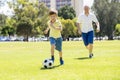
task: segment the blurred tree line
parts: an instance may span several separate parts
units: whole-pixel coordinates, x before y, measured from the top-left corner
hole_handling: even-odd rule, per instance
[[[6,36],[11,36],[15,34],[17,34],[19,36],[24,36],[24,40],[27,41],[28,41],[29,36],[30,37],[34,37],[32,36],[36,37],[40,35],[44,35],[45,34],[43,33],[47,26],[47,22],[49,19],[49,18],[48,14],[49,10],[45,5],[44,3],[40,3],[37,1],[29,2],[29,0],[14,0],[14,2],[12,2],[8,3],[10,7],[14,9],[14,16],[10,17],[12,18],[7,17],[4,15],[6,17],[1,19],[4,20],[4,25],[1,25],[1,30],[0,34]],[[73,8],[68,6],[64,6],[66,7],[61,8],[61,10],[58,11],[61,11],[62,10],[62,13],[63,13],[63,9],[68,11],[66,11],[68,14],[65,13],[65,14],[65,16],[61,17],[63,16],[60,16],[64,14],[60,14],[59,13],[60,18],[59,18],[61,21],[63,25],[63,31],[62,33],[64,40],[71,36],[71,37],[76,36],[77,30],[76,26],[75,25],[75,20],[71,20],[75,18],[75,12]],[[48,38],[48,33],[47,35],[44,36],[47,36]],[[64,20],[67,19],[69,20]]]
[[[115,26],[119,23],[120,23],[120,0],[94,0],[93,10],[95,13],[100,23],[101,30],[99,34],[97,35],[100,36],[108,36],[108,40],[113,40],[113,36],[115,36],[116,30]]]
[[[37,1],[29,2],[29,0],[15,0],[12,2],[8,3],[11,9],[12,7],[14,11],[14,16],[10,17],[5,16],[4,14],[0,14],[0,35],[9,36],[15,35],[16,34],[19,36],[24,36],[25,39],[23,40],[28,41],[28,37],[37,37],[40,35],[44,35],[44,33],[43,33],[47,26],[47,22],[49,19],[49,18],[48,14],[49,10],[45,5],[44,3],[40,3]],[[92,10],[94,11],[100,23],[101,28],[101,32],[95,35],[98,36],[108,36],[108,39],[113,39],[113,36],[117,36],[120,35],[120,27],[114,27],[118,24],[116,23],[120,23],[120,2],[117,1],[119,0],[95,0]],[[62,23],[63,27],[62,35],[64,40],[69,39],[69,37],[77,37],[80,35],[77,33],[76,20],[78,18],[74,18],[76,17],[75,12],[73,8],[69,6],[64,6],[58,10],[59,14],[58,13],[59,19]],[[48,36],[48,33],[47,35],[44,36]]]
[[[42,3],[37,2],[39,1],[30,2],[27,0],[15,0],[17,1],[13,3],[9,3],[10,6],[12,6],[15,12],[15,15],[11,18],[14,19],[16,21],[15,26],[14,25],[16,32],[16,34],[19,36],[24,36],[25,39],[23,40],[28,41],[28,37],[37,36],[41,34],[42,36],[43,32],[43,30],[47,25],[46,23],[48,19],[47,15],[48,17],[48,8]]]

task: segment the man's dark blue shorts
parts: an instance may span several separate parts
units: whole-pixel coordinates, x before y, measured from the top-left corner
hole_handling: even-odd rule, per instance
[[[82,31],[82,38],[85,46],[87,46],[89,44],[93,44],[94,32],[92,31],[87,32],[89,33],[83,33]]]
[[[60,37],[61,38],[56,38],[50,37],[50,43],[51,45],[55,45],[56,47],[56,51],[57,49],[60,53],[62,50],[62,38]]]

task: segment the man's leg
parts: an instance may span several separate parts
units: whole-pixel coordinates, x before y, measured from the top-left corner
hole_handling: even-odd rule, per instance
[[[85,46],[89,51],[89,45],[88,45],[86,46]]]
[[[88,38],[87,33],[82,33],[82,37],[84,44],[87,49],[89,49],[88,42]]]
[[[87,50],[88,48],[90,54],[91,52],[92,54],[93,48],[93,44],[87,44],[89,45],[85,46]]]
[[[93,44],[89,44],[88,46],[85,47],[89,50],[89,54],[91,54],[93,50]]]
[[[88,47],[89,53],[89,57],[92,58],[93,54],[93,41],[94,35],[93,31],[90,31],[88,34]]]

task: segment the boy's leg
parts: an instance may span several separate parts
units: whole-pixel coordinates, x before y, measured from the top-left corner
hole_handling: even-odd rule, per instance
[[[51,45],[51,58],[53,61],[54,63],[54,53],[55,45]]]
[[[64,63],[63,59],[62,58],[62,51],[60,51],[59,54],[60,60],[60,64],[63,65]]]
[[[63,65],[64,63],[64,62],[62,58],[62,38],[57,38],[56,43],[56,50],[60,51],[59,52],[60,64]]]
[[[59,52],[59,57],[62,58],[62,51]]]
[[[51,59],[54,63],[54,52],[55,46],[56,42],[55,44],[55,39],[51,37],[50,38],[51,50]]]

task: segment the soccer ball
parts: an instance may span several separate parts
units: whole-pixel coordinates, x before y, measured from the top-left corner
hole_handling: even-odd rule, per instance
[[[43,63],[43,67],[46,68],[52,68],[53,66],[53,61],[50,59],[45,59]]]

